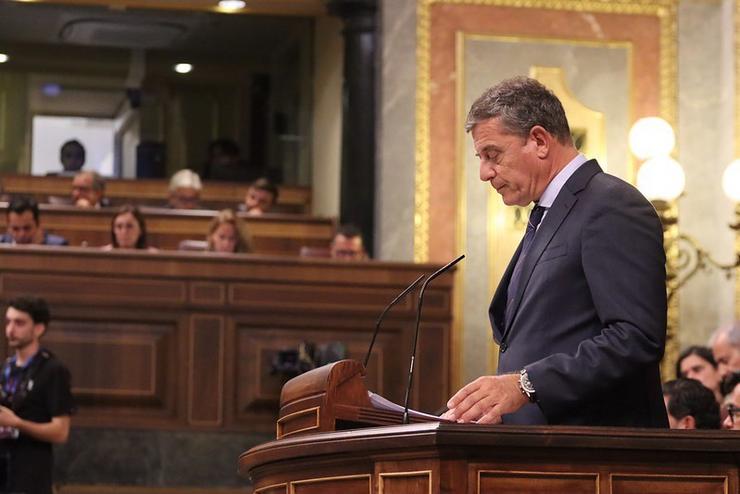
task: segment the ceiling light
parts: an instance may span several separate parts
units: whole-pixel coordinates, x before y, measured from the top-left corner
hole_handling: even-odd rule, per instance
[[[180,74],[185,74],[190,73],[193,69],[193,68],[192,64],[186,63],[179,63],[174,66],[175,73],[176,72]]]
[[[220,0],[218,5],[221,9],[228,10],[237,10],[242,9],[246,6],[246,2],[243,0]]]
[[[0,63],[4,63],[8,61],[9,61],[9,57],[7,54],[1,53],[0,54]]]

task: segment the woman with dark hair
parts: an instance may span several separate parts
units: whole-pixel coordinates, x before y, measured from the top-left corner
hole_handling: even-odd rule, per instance
[[[111,222],[111,243],[103,247],[104,250],[123,249],[146,249],[152,251],[157,250],[147,245],[146,227],[144,217],[137,207],[130,205],[123,205],[114,216]]]
[[[677,378],[687,378],[694,379],[700,382],[707,388],[712,391],[718,403],[722,403],[722,396],[720,388],[721,379],[717,369],[717,365],[710,349],[702,346],[690,346],[681,353],[676,364],[676,374]]]

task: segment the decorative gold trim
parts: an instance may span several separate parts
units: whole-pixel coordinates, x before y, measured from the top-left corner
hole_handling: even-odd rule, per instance
[[[428,478],[429,484],[428,494],[432,494],[432,470],[423,470],[421,471],[398,472],[380,473],[379,478],[378,484],[379,494],[384,494],[384,477],[417,477],[422,476],[426,474]]]
[[[276,436],[278,440],[288,436],[302,432],[318,429],[320,426],[320,406],[314,407],[294,412],[279,418],[276,423]],[[298,416],[307,415],[315,411],[314,415],[316,419],[316,423],[312,426],[281,434],[281,427],[286,421]]]
[[[507,475],[525,475],[531,477],[539,477],[543,478],[550,477],[571,477],[569,478],[582,477],[589,478],[593,477],[595,484],[595,493],[600,494],[600,472],[571,472],[549,471],[540,471],[500,470],[477,470],[477,492],[481,492],[481,474],[484,473]]]
[[[627,473],[610,473],[608,481],[609,485],[609,492],[614,492],[613,483],[615,477],[622,477],[626,479],[635,478],[646,478],[655,479],[659,478],[672,479],[679,479],[686,480],[690,479],[723,480],[724,488],[724,494],[729,494],[729,477],[726,475],[707,475],[675,474]]]
[[[254,494],[260,494],[267,491],[268,490],[283,487],[286,492],[287,492],[287,483],[277,483],[279,484],[274,484],[260,488],[254,490]]]
[[[368,481],[368,494],[372,494],[372,476],[369,474],[360,474],[356,475],[334,476],[324,477],[320,477],[295,481],[291,481],[289,485],[289,494],[295,494],[295,485],[301,485],[312,484],[336,480],[349,480],[366,478]]]
[[[414,260],[418,262],[427,262],[429,258],[430,178],[429,148],[430,140],[430,79],[431,55],[430,50],[431,8],[433,4],[482,5],[522,8],[532,8],[613,14],[654,15],[660,19],[660,65],[659,70],[660,92],[660,115],[676,129],[677,101],[677,0],[417,0],[417,50],[415,173]],[[735,140],[740,141],[740,135]]]

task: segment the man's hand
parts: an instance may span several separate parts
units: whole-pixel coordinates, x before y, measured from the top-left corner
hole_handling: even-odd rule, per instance
[[[17,428],[19,424],[20,420],[14,412],[10,409],[4,406],[0,406],[0,426],[5,427],[13,427]]]
[[[472,422],[482,424],[496,424],[501,423],[503,414],[513,413],[529,402],[519,389],[519,374],[508,374],[500,376],[482,376],[460,389],[447,403],[448,410],[441,418],[462,423]]]

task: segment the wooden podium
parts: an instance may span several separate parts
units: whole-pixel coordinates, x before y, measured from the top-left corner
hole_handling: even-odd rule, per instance
[[[401,425],[378,425],[400,423],[401,413],[373,409],[364,386],[362,365],[353,361],[340,361],[295,378],[283,387],[277,440],[254,447],[239,457],[239,473],[251,480],[255,494],[430,494],[442,493],[521,494],[525,493],[600,494],[734,494],[739,493],[740,431],[679,431],[648,429],[528,426],[490,426],[436,422]],[[354,430],[340,429],[366,426]]]

